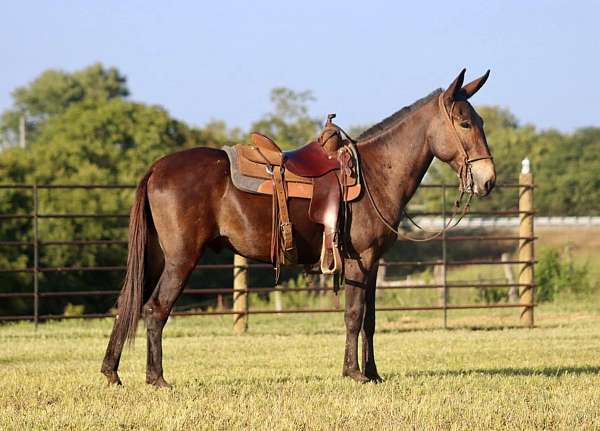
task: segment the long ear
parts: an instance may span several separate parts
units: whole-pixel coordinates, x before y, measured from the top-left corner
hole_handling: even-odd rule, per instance
[[[453,102],[461,89],[464,81],[464,76],[466,72],[466,69],[463,69],[456,78],[444,92],[443,97],[444,101],[449,104]]]
[[[476,79],[463,87],[460,95],[466,99],[468,99],[472,96],[484,85],[488,78],[490,73],[489,69],[484,75],[477,79]]]

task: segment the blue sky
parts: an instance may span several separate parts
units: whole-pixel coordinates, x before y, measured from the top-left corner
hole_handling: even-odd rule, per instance
[[[373,123],[438,87],[447,85],[464,66],[469,80],[490,68],[493,72],[487,84],[473,100],[474,104],[494,104],[510,108],[522,122],[569,131],[581,126],[600,125],[600,2],[534,1],[451,1],[429,2],[274,1],[163,2],[151,1],[6,1],[0,15],[0,44],[3,56],[0,84],[0,110],[11,105],[10,92],[17,86],[25,84],[46,68],[78,69],[96,61],[116,66],[127,75],[134,100],[163,105],[175,116],[198,126],[212,119],[222,119],[232,126],[246,127],[270,109],[269,90],[277,85],[299,90],[312,89],[318,100],[310,107],[314,116],[336,111],[340,126]]]

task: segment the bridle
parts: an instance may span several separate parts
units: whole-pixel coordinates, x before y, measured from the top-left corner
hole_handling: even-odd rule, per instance
[[[460,136],[452,119],[453,119],[452,115],[456,101],[453,100],[449,112],[447,109],[443,99],[443,92],[438,98],[438,103],[440,111],[444,113],[443,118],[448,125],[456,139],[458,149],[462,156],[463,161],[459,169],[458,176],[460,180],[459,189],[460,192],[473,194],[473,187],[472,164],[477,161],[484,160],[493,160],[493,156],[489,155],[470,158],[467,151],[466,146]]]
[[[462,162],[457,174],[459,178],[459,185],[458,196],[454,203],[454,207],[452,215],[448,221],[444,225],[440,231],[432,233],[432,235],[425,238],[419,238],[410,236],[393,227],[385,218],[376,204],[368,185],[364,169],[361,163],[360,166],[366,193],[372,206],[381,222],[391,231],[397,235],[411,241],[418,242],[424,242],[432,240],[453,229],[457,226],[469,210],[471,201],[474,193],[473,188],[474,182],[472,172],[472,164],[478,161],[487,159],[494,160],[491,155],[470,158],[468,154],[467,149],[456,128],[452,119],[452,114],[455,104],[454,100],[448,112],[441,93],[438,99],[440,111],[444,113],[443,117],[455,137],[457,149],[462,154]],[[418,225],[407,212],[403,210],[404,214],[413,225],[424,232],[428,232]],[[465,194],[469,195],[459,215],[459,213],[462,201]],[[356,142],[351,140],[352,143]]]

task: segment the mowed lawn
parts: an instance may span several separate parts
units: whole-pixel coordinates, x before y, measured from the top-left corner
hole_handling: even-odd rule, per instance
[[[0,325],[0,430],[47,429],[177,429],[350,429],[600,429],[600,314],[597,301],[565,306],[549,305],[537,309],[537,326],[534,330],[512,327],[501,329],[480,329],[495,323],[511,324],[506,312],[515,316],[517,310],[503,311],[504,317],[496,321],[484,312],[465,312],[450,314],[451,330],[436,329],[440,317],[402,313],[380,313],[375,346],[379,369],[385,383],[360,385],[340,377],[344,343],[343,314],[267,316],[252,316],[248,335],[231,335],[231,317],[173,318],[167,326],[164,343],[166,379],[175,385],[171,390],[158,390],[145,384],[145,339],[142,329],[135,348],[126,352],[121,363],[122,387],[108,387],[99,371],[111,324],[110,320],[56,322],[40,325],[36,333],[30,323]]]

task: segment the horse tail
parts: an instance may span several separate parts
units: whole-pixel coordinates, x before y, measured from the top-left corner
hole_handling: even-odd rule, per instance
[[[128,241],[127,271],[118,302],[118,314],[116,320],[115,328],[117,339],[125,338],[131,343],[135,338],[137,327],[141,312],[143,298],[145,278],[145,257],[148,238],[148,227],[147,220],[149,208],[147,202],[147,186],[152,170],[149,170],[139,183],[130,215]]]

